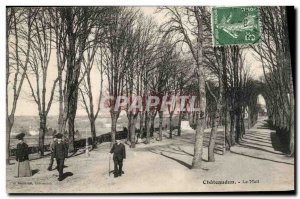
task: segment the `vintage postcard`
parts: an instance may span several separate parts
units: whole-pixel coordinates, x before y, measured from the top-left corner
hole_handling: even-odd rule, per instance
[[[48,7],[6,6],[6,193],[150,193],[224,192],[295,191],[295,43],[295,20],[294,7],[274,6],[159,6],[155,7],[109,6],[54,6]]]

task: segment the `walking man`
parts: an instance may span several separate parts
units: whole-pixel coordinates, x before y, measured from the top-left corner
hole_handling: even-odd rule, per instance
[[[62,140],[63,135],[59,133],[59,134],[56,135],[57,141],[57,142],[54,146],[53,154],[56,159],[57,165],[57,169],[59,173],[59,177],[58,180],[61,181],[63,180],[63,170],[65,158],[67,158],[68,152],[67,148],[65,144]]]
[[[53,154],[55,144],[57,143],[57,139],[55,135],[54,134],[53,139],[50,144],[50,150],[51,154],[50,161],[48,168],[49,171],[53,170],[52,169],[53,164],[54,160],[54,152]]]
[[[126,159],[126,155],[125,146],[126,145],[122,144],[120,139],[117,139],[115,144],[112,147],[110,151],[110,153],[113,153],[114,169],[114,176],[115,178],[122,175],[123,158],[124,159]]]

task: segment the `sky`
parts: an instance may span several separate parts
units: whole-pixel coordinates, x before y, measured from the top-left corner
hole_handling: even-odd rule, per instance
[[[37,105],[33,102],[28,82],[24,81],[23,89],[22,89],[18,103],[16,113],[15,115],[20,116],[24,115],[29,116],[38,116]],[[263,74],[262,68],[260,62],[256,60],[251,50],[245,50],[246,59],[246,63],[250,68],[250,72],[253,77],[257,78]],[[51,56],[49,66],[47,83],[49,86],[49,88],[52,87],[53,82],[55,79],[57,74],[56,63],[55,50],[51,51]],[[153,16],[154,20],[160,25],[165,19],[163,13],[155,13],[157,7],[141,7],[141,11],[148,16]],[[94,71],[92,74],[92,88],[94,95],[94,102],[96,103],[98,100],[98,95],[100,87],[100,74],[98,70],[94,69]],[[58,115],[58,102],[55,98],[50,108],[49,116],[54,116]],[[77,115],[86,115],[82,102],[79,102],[78,106]],[[50,89],[47,92],[47,100],[49,98]],[[12,103],[13,102],[9,101],[9,110]],[[12,87],[7,91],[11,94]],[[260,96],[259,101],[263,102],[263,98],[262,100]]]

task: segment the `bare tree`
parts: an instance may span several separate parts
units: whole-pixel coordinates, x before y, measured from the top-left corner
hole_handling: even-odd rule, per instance
[[[189,71],[189,68],[192,64],[190,58],[186,57],[188,58],[181,58],[180,62],[179,60],[180,66],[178,70],[177,69],[178,92],[179,96],[187,96],[189,95],[186,91],[187,86],[192,78],[194,74],[190,74],[186,71]],[[185,109],[187,108],[187,104],[186,99],[181,98],[180,101],[180,109],[178,117],[178,136],[181,136],[181,124],[183,116],[183,115],[187,113],[187,111],[185,110],[181,110],[181,108]]]
[[[51,107],[53,99],[54,93],[58,79],[56,77],[50,88],[47,87],[48,83],[48,76],[49,64],[52,48],[52,30],[50,16],[47,8],[37,9],[37,14],[32,27],[32,35],[31,40],[32,44],[32,48],[31,52],[29,56],[29,62],[30,70],[26,74],[26,78],[28,83],[31,90],[31,94],[33,98],[35,103],[37,104],[40,122],[39,133],[39,147],[40,155],[43,156],[44,154],[44,140],[47,129],[47,117]],[[47,96],[50,96],[47,103]],[[49,94],[46,92],[49,91]]]
[[[17,106],[17,104],[27,71],[28,66],[29,62],[29,56],[31,49],[31,31],[36,13],[31,8],[27,9],[11,8],[7,8],[6,34],[7,41],[6,48],[7,52],[6,57],[6,117],[6,140],[7,146],[6,159],[6,163],[9,164],[10,138],[11,132],[14,122],[14,118]],[[12,98],[10,99],[9,91],[12,87]],[[11,109],[9,111],[9,101],[12,101]]]
[[[174,77],[176,76],[176,68],[180,68],[175,65],[180,63],[176,61],[180,61],[178,57],[180,55],[176,51],[176,45],[172,43],[171,39],[168,37],[162,37],[157,45],[155,56],[154,55],[155,60],[152,61],[153,64],[151,68],[151,72],[149,75],[148,82],[150,94],[158,95],[160,101],[157,106],[153,107],[148,111],[150,122],[151,124],[147,126],[146,131],[146,137],[149,141],[151,134],[151,130],[154,130],[154,126],[155,118],[158,111],[159,115],[159,140],[162,140],[163,116],[164,109],[162,108],[162,104],[163,96],[170,94],[172,93],[168,92],[177,86],[176,81]],[[168,105],[168,110],[171,110],[173,115],[175,110],[170,108]]]
[[[156,61],[158,58],[158,40],[160,35],[155,33],[158,29],[152,18],[147,18],[144,26],[147,27],[144,38],[145,42],[143,45],[144,50],[144,54],[140,58],[142,62],[141,68],[142,72],[142,80],[143,96],[145,101],[144,104],[150,100],[149,97],[154,93],[151,87],[151,82],[156,65]],[[144,134],[144,130],[146,130],[146,143],[150,144],[151,126],[154,128],[154,122],[157,111],[156,107],[149,107],[149,110],[147,109],[140,113],[140,129]],[[144,120],[144,129],[143,126],[143,118]]]
[[[179,40],[185,42],[194,60],[194,63],[196,67],[195,69],[198,79],[199,93],[198,91],[199,101],[199,113],[197,118],[196,129],[196,133],[194,151],[194,156],[192,164],[192,168],[197,169],[201,168],[203,145],[203,137],[205,126],[206,97],[205,84],[205,76],[203,68],[203,31],[203,18],[206,13],[204,9],[200,7],[194,6],[196,7],[183,7],[185,8],[174,7],[170,8],[170,7],[165,8],[171,17],[162,27],[168,33],[175,32],[180,35]],[[189,26],[185,25],[189,23]]]
[[[290,147],[290,154],[294,155],[294,138],[295,124],[294,120],[295,110],[294,104],[295,104],[291,62],[290,47],[288,29],[289,24],[287,22],[287,12],[285,7],[277,7],[263,7],[260,9],[262,25],[262,31],[261,44],[257,46],[253,46],[253,50],[258,54],[258,57],[261,61],[264,71],[265,84],[269,91],[273,91],[268,93],[271,97],[267,99],[269,119],[274,126],[281,128],[287,128],[289,132]]]
[[[221,115],[221,109],[223,105],[223,96],[224,92],[223,87],[223,79],[222,81],[223,75],[223,66],[221,65],[226,65],[226,59],[224,51],[224,49],[219,51],[216,47],[213,50],[214,61],[209,63],[216,63],[211,66],[212,70],[216,70],[217,72],[216,77],[217,75],[218,83],[218,93],[216,94],[211,90],[210,85],[207,80],[206,85],[210,95],[212,96],[214,104],[211,124],[212,124],[210,137],[208,149],[208,161],[213,162],[215,161],[214,155],[214,151],[217,132],[217,130],[219,123]]]
[[[57,48],[59,51],[58,62],[62,63],[60,71],[64,63],[66,72],[65,82],[63,90],[63,114],[60,113],[59,128],[59,132],[64,132],[67,124],[68,124],[68,134],[64,137],[68,137],[69,147],[69,151],[74,151],[74,126],[77,109],[78,93],[80,83],[83,79],[85,73],[80,77],[83,59],[85,50],[90,46],[88,40],[88,39],[91,34],[94,27],[99,23],[99,19],[103,19],[100,17],[109,10],[109,7],[100,8],[92,7],[59,7],[57,16],[60,17],[65,26],[62,28],[57,29],[59,34],[66,34],[61,38],[58,34],[57,45],[62,48]],[[58,23],[61,20],[57,20]],[[62,111],[61,107],[60,111]]]
[[[125,73],[128,69],[129,65],[133,63],[132,58],[132,48],[134,36],[134,32],[133,25],[135,23],[137,12],[135,9],[130,9],[119,7],[114,12],[110,14],[110,21],[112,22],[107,29],[106,34],[107,41],[106,46],[107,50],[105,58],[105,69],[106,75],[108,79],[108,89],[109,95],[113,97],[113,99],[110,99],[110,110],[112,122],[111,132],[112,144],[115,140],[116,126],[119,115],[121,111],[121,106],[116,106],[118,96],[123,96],[124,92],[125,79],[124,77]]]
[[[99,113],[100,109],[100,103],[102,98],[103,82],[103,53],[101,49],[101,42],[103,35],[103,28],[105,27],[98,24],[94,31],[94,38],[89,39],[90,47],[86,51],[84,55],[83,61],[84,73],[87,75],[83,75],[84,78],[82,82],[83,88],[80,88],[81,97],[90,122],[91,133],[92,139],[92,143],[93,147],[96,147],[96,130],[95,123]],[[94,96],[92,90],[91,74],[94,67],[96,65],[100,75],[99,83],[100,87],[98,100],[96,110],[94,107]],[[95,62],[96,59],[96,64]]]
[[[140,134],[143,130],[143,114],[145,110],[137,109],[129,110],[129,106],[133,101],[135,96],[140,96],[145,94],[146,88],[145,82],[149,82],[149,78],[148,74],[153,70],[156,54],[156,43],[157,37],[156,32],[157,30],[156,25],[151,17],[147,17],[138,11],[137,24],[134,29],[134,40],[131,42],[135,43],[132,47],[132,64],[130,64],[127,71],[126,80],[126,94],[128,98],[128,103],[127,114],[128,120],[129,138],[132,148],[134,148],[136,140],[135,129],[136,123],[139,115],[140,117]],[[139,100],[146,100],[146,95],[144,98]],[[142,106],[141,109],[146,108]]]
[[[67,47],[65,46],[67,45],[66,40],[66,33],[65,29],[66,27],[64,21],[65,19],[60,17],[61,15],[59,14],[61,14],[59,9],[53,8],[49,13],[51,17],[53,29],[54,29],[54,36],[55,40],[54,41],[56,49],[57,74],[58,80],[58,101],[59,105],[58,122],[58,133],[64,133],[64,127],[63,123],[64,123],[63,119],[64,109],[64,98],[63,93],[64,83],[63,79],[66,62]]]

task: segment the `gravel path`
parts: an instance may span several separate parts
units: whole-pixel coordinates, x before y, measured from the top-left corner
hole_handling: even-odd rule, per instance
[[[194,131],[190,129],[187,122],[183,122],[183,127],[182,136],[176,136],[172,139],[165,138],[162,142],[152,140],[150,145],[138,144],[136,149],[130,149],[127,145],[127,158],[124,162],[124,170],[125,174],[122,177],[114,178],[113,175],[108,176],[109,144],[107,143],[101,144],[99,147],[91,152],[89,158],[84,154],[80,154],[66,160],[64,172],[66,173],[66,178],[60,182],[57,181],[58,174],[56,170],[52,171],[47,171],[47,166],[50,158],[45,158],[31,161],[31,168],[36,171],[35,175],[29,178],[15,178],[16,164],[7,167],[7,192],[14,193],[103,193],[148,192],[200,192],[223,191],[260,191],[283,190],[294,190],[294,159],[285,155],[281,152],[280,143],[276,135],[272,130],[265,128],[266,122],[261,120],[251,129],[247,133],[240,145],[233,146],[231,150],[224,155],[216,155],[216,162],[207,162],[207,148],[204,149],[202,170],[190,170],[192,159],[194,135]]]

